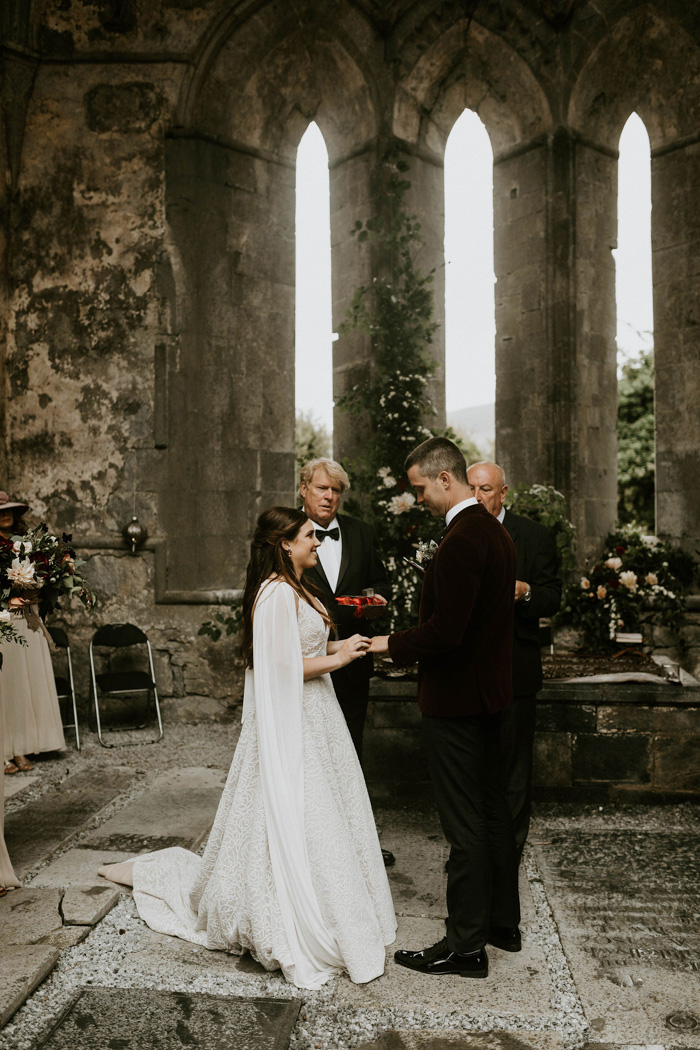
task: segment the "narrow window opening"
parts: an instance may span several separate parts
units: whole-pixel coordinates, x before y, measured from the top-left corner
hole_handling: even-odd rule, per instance
[[[651,237],[651,175],[650,142],[645,126],[637,113],[632,113],[622,132],[619,145],[618,190],[618,246],[614,253],[616,268],[618,394],[618,516],[621,524],[637,523],[652,534],[655,527],[653,291]]]
[[[445,156],[445,262],[446,357],[445,370],[447,420],[465,444],[469,461],[493,457],[495,434],[495,300],[493,201],[493,153],[486,127],[475,112],[466,109],[456,122],[447,141]]]
[[[321,456],[332,456],[333,417],[332,352],[331,251],[328,152],[321,132],[316,122],[311,122],[298,146],[296,169],[296,289],[295,312],[295,361],[296,457],[298,462]]]

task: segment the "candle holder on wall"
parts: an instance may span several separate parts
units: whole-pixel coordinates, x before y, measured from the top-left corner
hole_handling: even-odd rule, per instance
[[[143,545],[148,536],[148,532],[145,526],[140,523],[137,516],[134,514],[129,522],[122,528],[122,535],[129,548],[129,554],[135,556],[139,547]]]

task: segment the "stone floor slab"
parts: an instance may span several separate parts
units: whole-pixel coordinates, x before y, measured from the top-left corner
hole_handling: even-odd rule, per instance
[[[28,945],[37,943],[56,930],[61,929],[63,924],[59,908],[62,894],[58,889],[35,889],[30,887],[13,890],[0,900],[0,945]]]
[[[363,985],[354,984],[346,977],[337,978],[333,1000],[339,1006],[363,1009],[394,1009],[400,1003],[410,1004],[411,1011],[434,1011],[439,1014],[472,1016],[483,1011],[515,1019],[551,1019],[553,1015],[551,1004],[553,992],[544,957],[528,933],[527,926],[523,924],[523,950],[519,953],[508,953],[488,946],[489,976],[486,980],[466,979],[457,975],[438,978],[420,974],[394,963],[393,954],[396,949],[419,949],[436,942],[444,936],[444,923],[428,918],[399,917],[396,943],[388,948],[386,969],[383,978]]]
[[[87,770],[70,776],[41,798],[8,816],[5,823],[5,840],[15,870],[20,880],[27,871],[37,867],[69,837],[84,827],[95,814],[133,782],[133,770],[118,767],[99,770]]]
[[[180,939],[152,931],[144,925],[138,944],[122,962],[122,974],[136,985],[143,979],[149,981],[157,978],[164,972],[184,978],[200,974],[204,968],[209,975],[230,975],[235,972],[264,977],[268,972],[247,953],[241,956],[205,948]]]
[[[700,874],[700,837],[683,831],[635,831],[560,832],[547,836],[549,844],[536,847],[537,863],[592,1035],[600,1043],[679,1044],[700,1049],[700,979],[700,936],[697,889]],[[675,1028],[670,1018],[690,1015],[684,1028]]]
[[[66,889],[62,902],[62,912],[64,925],[87,926],[93,926],[102,918],[118,903],[120,895],[119,891],[115,886],[107,885],[89,885],[85,886],[72,886]]]
[[[51,945],[61,949],[73,947],[85,940],[92,928],[91,926],[64,926],[50,933],[42,939],[41,943]]]
[[[96,873],[100,867],[107,864],[120,863],[133,857],[135,853],[119,851],[85,849],[78,847],[69,850],[57,857],[38,873],[31,883],[31,887],[52,887],[65,888],[72,885],[94,885],[105,886],[105,881]]]
[[[234,999],[211,995],[189,994],[137,989],[112,989],[96,988],[84,991],[75,1004],[42,1045],[45,1050],[93,1050],[97,1047],[117,1047],[121,1050],[137,1050],[157,1046],[159,1050],[182,1050],[183,1046],[205,1048],[209,1050],[286,1050],[299,1009],[299,1000]]]
[[[227,776],[227,771],[202,767],[191,767],[167,772],[156,777],[147,792],[124,807],[112,818],[88,834],[83,841],[84,846],[95,849],[136,853],[178,845],[193,849],[199,846],[211,827]]]
[[[13,775],[4,777],[4,799],[6,801],[14,797],[33,784],[37,782],[39,778],[36,776],[21,776]]]
[[[495,1031],[401,1030],[394,1029],[382,1033],[376,1039],[358,1046],[355,1050],[564,1050],[565,1044],[560,1037],[551,1032],[503,1031]]]
[[[60,955],[58,948],[47,945],[3,945],[0,955],[0,1029],[6,1023],[53,968]]]

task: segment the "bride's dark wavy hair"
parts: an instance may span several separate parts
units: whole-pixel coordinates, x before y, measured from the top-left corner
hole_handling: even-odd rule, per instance
[[[326,625],[332,628],[332,622],[321,593],[306,580],[303,588],[297,577],[290,556],[283,546],[283,541],[293,541],[308,519],[305,510],[278,506],[266,509],[259,517],[251,544],[251,556],[248,564],[242,604],[243,624],[243,652],[247,667],[253,668],[253,616],[255,604],[261,584],[269,578],[278,578],[288,583],[302,600],[310,605],[309,592],[319,600],[324,611],[323,616]]]

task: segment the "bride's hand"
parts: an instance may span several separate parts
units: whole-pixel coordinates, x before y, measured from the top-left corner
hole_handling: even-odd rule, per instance
[[[338,666],[344,666],[365,655],[370,643],[370,639],[359,634],[356,634],[345,640],[336,653],[340,662]]]

